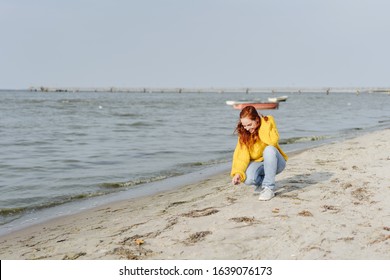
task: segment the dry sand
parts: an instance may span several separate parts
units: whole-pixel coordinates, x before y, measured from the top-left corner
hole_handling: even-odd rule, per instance
[[[0,259],[221,259],[267,259],[271,260],[314,259],[390,259],[390,130],[386,129],[345,141],[315,148],[290,157],[286,170],[277,176],[277,186],[276,197],[266,202],[258,201],[251,188],[243,185],[231,186],[229,174],[221,174],[198,183],[186,186],[177,190],[139,199],[119,202],[28,228],[0,238]]]

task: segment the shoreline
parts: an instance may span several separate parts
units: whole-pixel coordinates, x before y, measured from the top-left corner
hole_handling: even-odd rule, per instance
[[[49,207],[26,214],[22,217],[0,226],[0,238],[18,231],[34,226],[49,222],[55,219],[60,219],[67,216],[76,215],[82,212],[110,204],[114,204],[126,200],[139,199],[165,192],[177,190],[184,186],[191,184],[195,184],[215,175],[220,174],[230,168],[230,163],[224,163],[212,166],[207,168],[173,177],[169,177],[162,180],[155,181],[138,185],[130,189],[94,197],[82,201],[77,200],[59,205],[54,207]]]
[[[21,217],[0,226],[0,237],[5,236],[24,229],[30,227],[45,223],[55,219],[59,219],[67,216],[74,215],[90,210],[94,208],[131,199],[138,199],[156,194],[173,190],[178,190],[186,185],[193,184],[206,180],[210,177],[226,172],[230,172],[231,161],[210,166],[206,168],[176,176],[166,178],[162,180],[155,181],[138,185],[133,188],[127,190],[116,192],[94,197],[84,200],[77,200],[52,207],[45,208],[25,214]],[[292,156],[313,148],[323,146],[335,141],[341,141],[339,137],[338,140],[333,139],[323,140],[319,143],[315,143],[290,150],[285,148],[289,156]]]
[[[390,206],[386,203],[390,198],[390,177],[388,170],[390,159],[389,129],[384,129],[334,143],[330,143],[291,154],[285,171],[277,176],[276,197],[266,203],[258,201],[251,188],[243,185],[231,186],[229,171],[213,175],[201,181],[145,197],[112,203],[22,229],[0,237],[0,259],[390,259]]]

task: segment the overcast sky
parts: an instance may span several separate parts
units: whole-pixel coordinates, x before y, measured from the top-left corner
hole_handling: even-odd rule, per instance
[[[261,87],[390,86],[390,1],[386,0],[33,0],[0,0],[0,89],[19,89],[33,86],[120,87]]]

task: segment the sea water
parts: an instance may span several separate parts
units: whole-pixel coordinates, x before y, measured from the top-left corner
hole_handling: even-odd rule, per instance
[[[132,197],[150,194],[164,186],[178,186],[191,180],[191,175],[183,178],[183,174],[201,174],[208,177],[210,170],[218,172],[229,168],[232,155],[238,137],[233,134],[240,112],[225,104],[226,100],[249,99],[265,99],[276,94],[254,93],[165,93],[60,92],[50,93],[22,91],[0,91],[0,233],[32,213],[37,221],[40,213],[54,212],[63,207],[87,201],[97,201],[102,198],[119,199],[125,194]],[[385,94],[353,93],[290,93],[287,102],[280,103],[278,110],[259,111],[265,115],[274,115],[280,135],[280,143],[284,150],[289,152],[356,135],[368,131],[390,127],[390,96]]]

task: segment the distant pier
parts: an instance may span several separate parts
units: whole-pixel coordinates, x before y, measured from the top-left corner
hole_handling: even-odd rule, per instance
[[[84,87],[86,88],[78,87],[50,87],[43,86],[39,87],[30,87],[28,90],[32,92],[68,92],[72,93],[79,92],[110,92],[114,93],[118,92],[131,93],[245,93],[243,94],[256,93],[282,94],[295,93],[324,93],[328,94],[333,93],[341,93],[343,92],[359,94],[364,93],[383,93],[390,94],[390,87],[386,88],[380,87],[308,87],[239,87],[235,88],[215,87],[193,88],[187,87]]]

